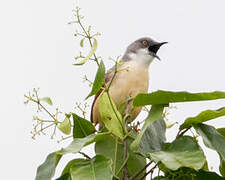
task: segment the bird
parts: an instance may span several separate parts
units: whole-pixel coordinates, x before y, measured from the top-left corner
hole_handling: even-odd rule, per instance
[[[128,99],[134,97],[140,93],[147,93],[149,86],[149,67],[152,62],[154,58],[161,60],[157,54],[158,51],[161,46],[168,42],[158,42],[149,37],[144,37],[139,39],[138,39],[129,45],[126,50],[124,55],[122,56],[121,63],[117,68],[117,72],[114,77],[114,73],[115,66],[110,69],[105,75],[105,82],[103,83],[109,84],[110,82],[109,93],[111,98],[115,104],[117,108]],[[101,128],[105,125],[102,123],[101,118],[99,111],[99,107],[98,103],[100,95],[103,92],[102,88],[95,96],[91,109],[91,120],[95,125],[99,124],[99,128]],[[132,122],[138,115],[141,111],[142,107],[134,107],[130,106],[129,113],[130,117],[128,122]]]

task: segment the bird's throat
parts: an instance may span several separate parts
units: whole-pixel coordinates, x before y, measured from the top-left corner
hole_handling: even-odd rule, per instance
[[[135,62],[137,66],[143,66],[143,68],[148,68],[152,61],[153,61],[154,57],[150,55],[147,51],[143,50],[140,51],[136,52],[138,53],[131,53],[129,54],[130,60],[131,61]]]

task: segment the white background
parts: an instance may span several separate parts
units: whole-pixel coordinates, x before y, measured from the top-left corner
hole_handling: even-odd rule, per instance
[[[41,96],[51,96],[55,105],[65,112],[74,111],[75,102],[82,102],[90,89],[87,84],[82,82],[82,78],[85,74],[93,80],[97,66],[93,63],[88,63],[82,67],[72,66],[74,56],[78,55],[79,49],[79,41],[73,37],[75,26],[66,24],[73,19],[72,11],[78,4],[82,9],[82,13],[85,17],[85,23],[92,25],[94,29],[103,34],[98,40],[99,46],[96,54],[102,55],[108,68],[113,64],[108,60],[109,56],[115,57],[123,54],[128,44],[143,36],[149,36],[158,41],[168,41],[169,43],[160,49],[159,54],[162,60],[161,62],[155,61],[150,67],[150,91],[161,89],[174,91],[183,90],[194,92],[219,90],[224,91],[225,87],[224,77],[225,57],[225,26],[224,22],[225,12],[225,1],[221,0],[210,1],[204,0],[178,0],[164,1],[160,0],[154,1],[148,0],[138,1],[120,0],[108,1],[102,0],[90,1],[86,0],[78,1],[46,0],[30,1],[26,0],[14,1],[0,2],[0,19],[1,25],[0,32],[0,86],[0,113],[1,117],[0,136],[0,145],[1,159],[0,163],[1,179],[23,179],[27,180],[34,179],[37,166],[43,162],[47,154],[60,148],[63,144],[57,144],[56,140],[52,140],[47,136],[38,137],[35,141],[31,139],[32,119],[35,110],[33,106],[23,106],[24,94],[36,87],[40,87]],[[215,109],[225,106],[225,99],[211,102],[176,104],[179,109],[171,111],[170,120],[181,122],[187,117],[193,116],[206,109]],[[218,172],[218,156],[212,151],[207,149],[208,159],[212,168]],[[220,118],[207,123],[219,127],[223,127],[225,123],[224,118]],[[59,175],[64,163],[72,156],[67,156],[58,167],[56,175]],[[174,131],[168,133],[170,141],[174,135]],[[87,102],[91,103],[92,98]],[[91,151],[86,148],[86,152]]]

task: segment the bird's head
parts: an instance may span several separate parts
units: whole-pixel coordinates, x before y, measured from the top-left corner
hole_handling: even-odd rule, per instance
[[[125,54],[122,59],[125,61],[133,60],[142,62],[146,64],[150,64],[154,58],[156,58],[160,60],[159,55],[158,57],[157,52],[162,45],[168,43],[166,42],[160,42],[162,43],[157,42],[150,38],[146,37],[145,37],[137,40],[130,44],[127,49]]]

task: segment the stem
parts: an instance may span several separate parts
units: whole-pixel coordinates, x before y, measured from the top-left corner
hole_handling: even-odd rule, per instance
[[[80,20],[80,17],[78,11],[77,12],[77,20],[79,21],[77,21],[80,26],[85,34],[87,39],[88,39],[90,45],[92,48],[93,45],[91,41],[91,37],[87,31],[85,29],[82,24]],[[93,54],[94,58],[94,59],[98,66],[99,66],[99,63],[95,53]]]
[[[125,134],[125,131],[122,123],[119,117],[118,118],[118,113],[117,115],[116,111],[114,107],[111,99],[108,91],[106,91],[108,97],[110,102],[111,108],[112,106],[113,111],[116,116],[116,117],[120,123],[120,124],[123,129],[123,130]]]
[[[115,149],[114,158],[114,162],[117,162],[117,155],[118,151],[117,153],[118,145],[118,137],[116,137],[115,144]],[[114,173],[116,173],[116,163],[114,163],[113,170]]]
[[[84,157],[90,160],[91,159],[88,155],[83,152],[79,151],[79,154],[83,155]]]
[[[49,116],[53,118],[55,123],[58,123],[58,121],[46,108],[41,104],[39,100],[36,100],[25,95],[25,97],[34,102],[38,104],[38,106],[40,106],[48,115],[49,113]]]
[[[176,137],[176,139],[177,139],[185,134],[191,127],[188,128],[183,131],[184,132],[179,131]],[[181,133],[180,134],[180,132],[181,132]]]
[[[130,180],[134,180],[136,178],[145,170],[146,170],[146,168],[152,164],[152,161],[151,161],[145,165],[142,169],[131,177]]]
[[[119,169],[116,174],[118,176],[120,172],[124,167],[127,162],[128,158],[129,158],[129,154],[127,154],[127,157],[125,161],[124,161]]]
[[[124,119],[125,123],[125,131],[128,132],[128,119],[130,118],[129,114],[130,106],[130,102],[132,101],[128,101],[125,111],[125,113],[124,117],[128,117]],[[125,161],[127,158],[127,139],[126,137],[123,141],[123,151],[124,155],[123,160]],[[124,180],[129,180],[129,178],[127,166],[127,162],[126,162],[123,169]]]
[[[42,128],[38,131],[35,133],[37,134],[50,127],[56,124],[54,123],[53,123],[49,125],[43,128]]]
[[[128,140],[124,139],[123,144],[123,150],[124,156],[123,157],[123,161],[126,161],[127,157],[127,141]],[[129,180],[128,169],[127,168],[127,164],[126,162],[123,168],[123,172],[124,178],[122,179],[126,180]]]
[[[54,122],[58,122],[58,121],[46,108],[39,102],[38,103],[41,107],[43,109],[56,121]]]
[[[117,114],[112,102],[111,97],[110,99],[109,89],[118,71],[117,68],[117,61],[115,65],[115,70],[111,80],[110,81],[108,86],[106,88],[106,84],[104,84],[105,88],[105,92],[106,92],[110,102],[110,104],[112,108],[114,113],[119,121],[124,133],[128,132],[125,130],[123,125],[120,119]]]
[[[108,91],[110,87],[112,83],[112,81],[113,81],[115,77],[117,72],[118,72],[117,65],[117,61],[115,65],[115,70],[112,78],[107,88]]]
[[[41,122],[56,122],[52,120],[45,120],[37,119]]]
[[[139,179],[142,180],[148,175],[148,174],[153,173],[155,168],[156,168],[158,164],[154,164],[156,165],[146,173],[144,173],[146,174]],[[152,179],[152,178],[151,177],[151,179]]]
[[[59,143],[65,140],[73,137],[73,135],[69,136],[60,138],[62,139],[60,140],[56,141]]]
[[[158,168],[158,178],[157,179],[159,180],[160,170],[159,166]]]
[[[93,54],[96,64],[97,62],[98,67],[99,65],[99,63],[95,53]],[[89,37],[88,39],[91,46],[92,47],[93,46],[91,41]]]
[[[57,125],[55,125],[54,128],[51,138],[53,139],[55,134],[56,134],[56,131]]]

